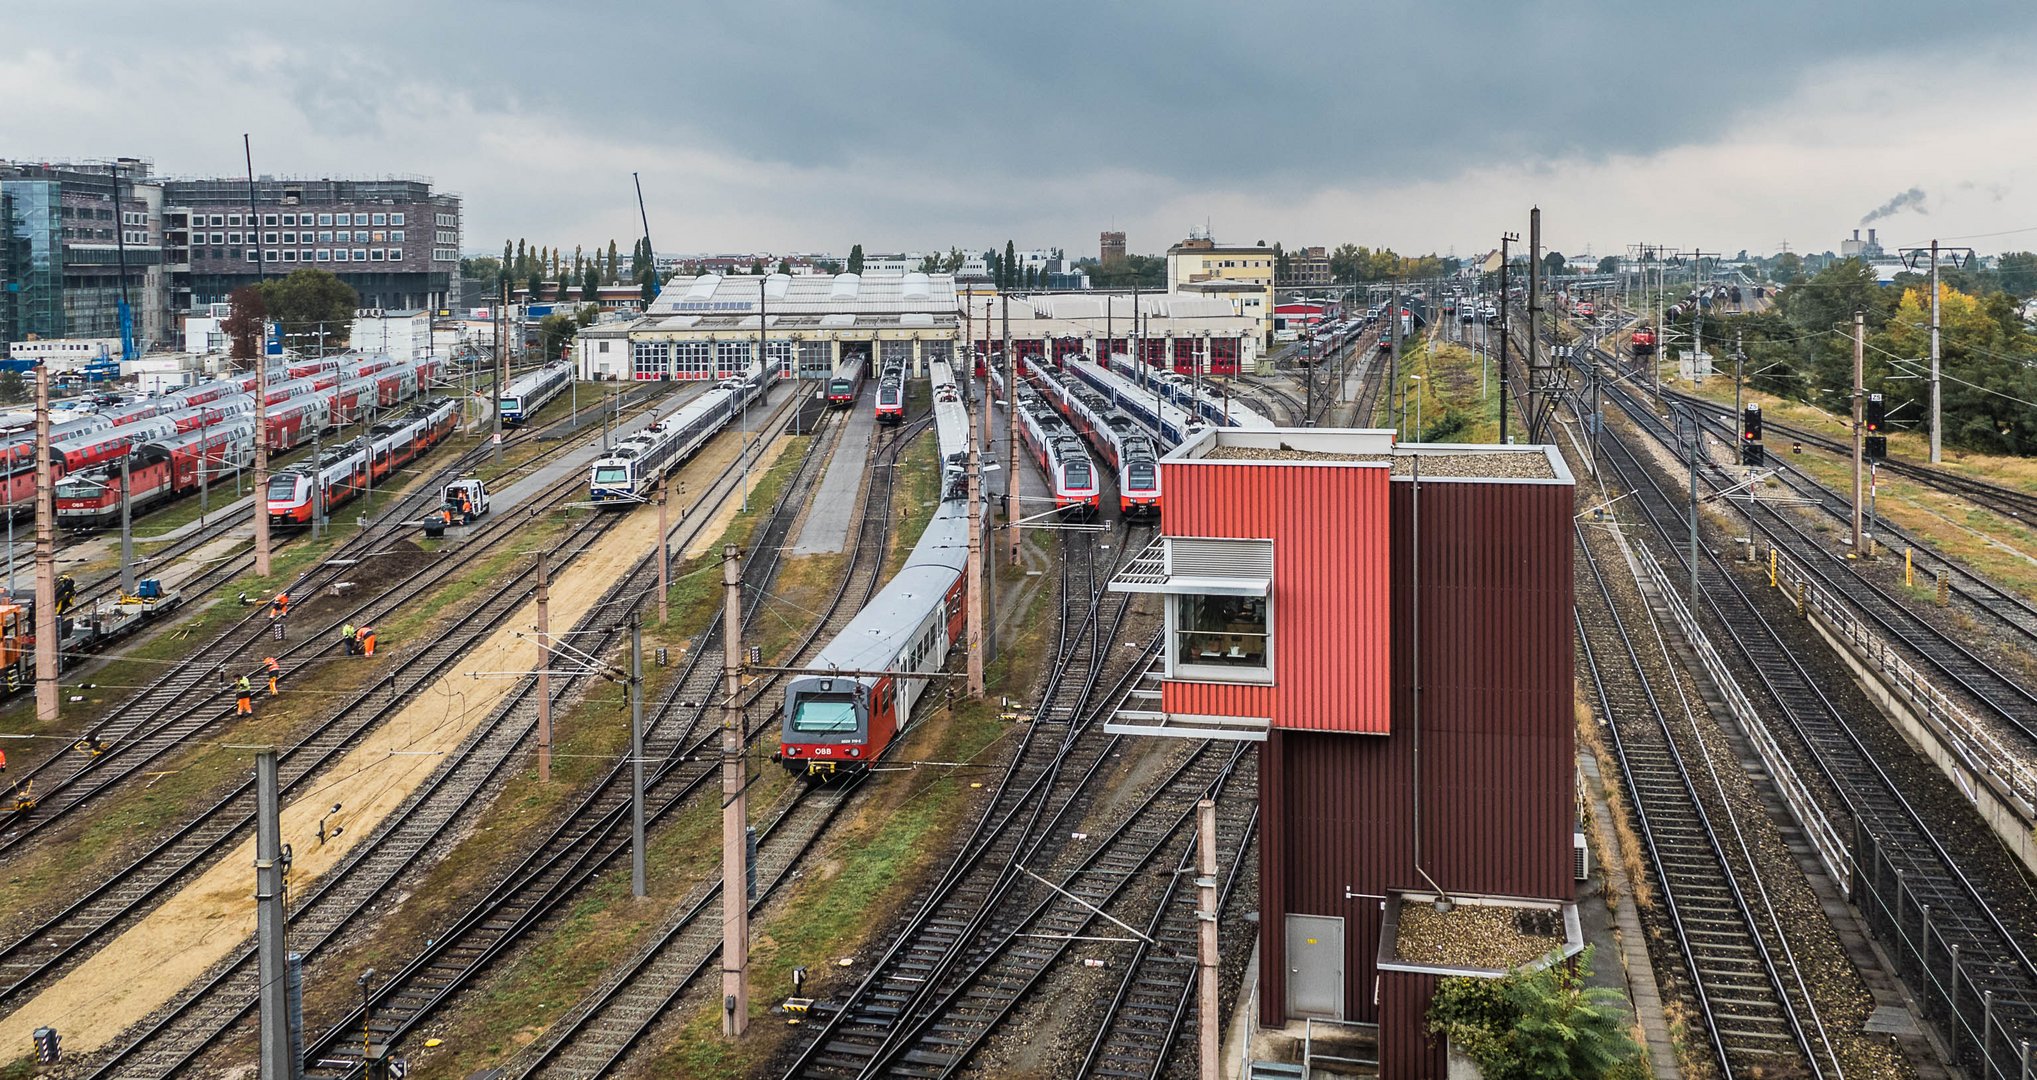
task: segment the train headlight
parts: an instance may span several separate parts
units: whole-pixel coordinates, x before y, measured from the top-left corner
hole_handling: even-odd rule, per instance
[[[790,745],[785,745],[782,751],[785,757],[795,757],[798,753],[798,748]]]
[[[848,751],[849,756],[854,757],[860,757],[860,749],[852,746]]]

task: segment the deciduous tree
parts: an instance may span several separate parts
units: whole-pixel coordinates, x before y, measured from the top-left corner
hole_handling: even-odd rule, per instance
[[[285,335],[299,342],[315,340],[321,348],[329,350],[343,348],[349,337],[352,319],[359,305],[359,293],[331,273],[320,269],[300,267],[285,277],[264,279],[259,286],[263,305],[269,316],[277,322]]]

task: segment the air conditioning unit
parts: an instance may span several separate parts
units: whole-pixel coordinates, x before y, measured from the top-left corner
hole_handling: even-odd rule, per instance
[[[1573,832],[1574,874],[1577,881],[1587,881],[1590,875],[1590,850],[1584,833],[1580,830]]]

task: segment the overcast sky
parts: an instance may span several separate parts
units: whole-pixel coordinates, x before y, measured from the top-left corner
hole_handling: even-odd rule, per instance
[[[1101,228],[1124,228],[1134,251],[1156,252],[1207,223],[1221,241],[1388,245],[1402,251],[1483,252],[1539,203],[1549,247],[1606,254],[1638,240],[1732,252],[1831,249],[1878,206],[1901,204],[1876,224],[1886,246],[1954,236],[1984,251],[2037,248],[2036,25],[2019,3],[1816,3],[1260,3],[1253,0],[753,3],[474,0],[52,3],[0,0],[0,159],[145,156],[165,175],[239,175],[242,132],[252,133],[257,172],[300,176],[420,174],[465,197],[465,249],[498,250],[505,235],[550,244],[629,242],[640,230],[629,173],[640,171],[659,251],[866,250],[1058,246],[1093,255]]]

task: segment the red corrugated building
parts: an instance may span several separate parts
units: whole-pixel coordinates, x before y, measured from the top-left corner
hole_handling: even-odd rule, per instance
[[[1378,1024],[1384,1078],[1442,1076],[1443,1050],[1426,1037],[1424,1012],[1438,977],[1479,965],[1439,968],[1380,958],[1390,897],[1562,906],[1574,899],[1574,760],[1572,698],[1572,478],[1552,447],[1394,444],[1391,431],[1218,429],[1162,459],[1169,504],[1160,539],[1121,573],[1113,589],[1166,593],[1168,639],[1157,667],[1109,726],[1122,732],[1260,740],[1261,863],[1258,1022],[1272,1027],[1308,1017]]]

